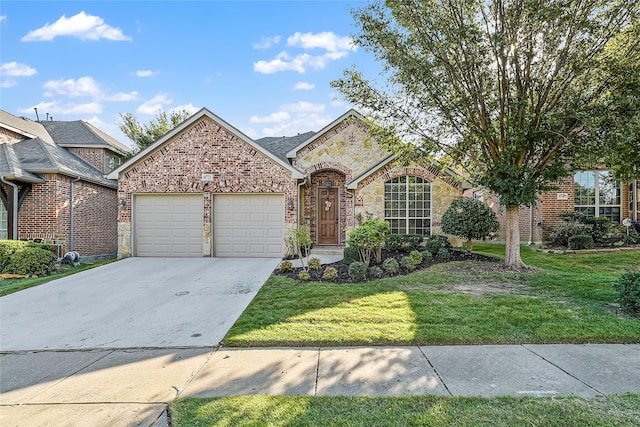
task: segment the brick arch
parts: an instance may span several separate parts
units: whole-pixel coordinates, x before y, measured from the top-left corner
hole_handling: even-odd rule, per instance
[[[359,183],[359,187],[364,187],[377,179],[381,179],[385,182],[393,178],[407,175],[420,177],[428,180],[432,182],[438,178],[454,188],[459,188],[459,184],[454,181],[451,177],[443,176],[434,166],[407,166],[398,168],[393,164],[389,164],[384,167],[361,182]]]
[[[322,162],[317,164],[316,164],[309,167],[304,170],[306,174],[310,175],[321,172],[331,170],[339,172],[345,175],[345,180],[348,181],[352,179],[352,171],[347,167],[339,163],[331,162]]]

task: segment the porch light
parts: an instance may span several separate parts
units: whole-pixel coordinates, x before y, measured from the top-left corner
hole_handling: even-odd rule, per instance
[[[287,207],[289,211],[293,211],[294,209],[294,201],[291,199],[290,199],[287,204]]]
[[[333,184],[332,180],[328,180],[325,182],[325,186],[328,187],[332,187],[333,185]]]

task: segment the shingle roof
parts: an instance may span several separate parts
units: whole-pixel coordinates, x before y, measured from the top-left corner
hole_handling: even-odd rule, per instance
[[[4,176],[5,178],[9,178],[26,182],[45,182],[45,180],[19,167],[19,162],[15,151],[12,144],[0,144],[0,176]]]
[[[26,138],[31,138],[38,137],[49,143],[53,143],[52,138],[42,124],[24,117],[17,117],[3,110],[0,110],[0,122],[15,132],[22,134]]]
[[[291,137],[266,137],[255,140],[255,142],[278,157],[288,162],[287,153],[294,148],[298,146],[308,139],[315,135],[315,132],[308,132]]]
[[[78,120],[80,121],[46,121],[41,123],[48,132],[55,143],[63,147],[82,147],[103,148],[108,149],[122,155],[131,152],[129,148],[87,122]]]

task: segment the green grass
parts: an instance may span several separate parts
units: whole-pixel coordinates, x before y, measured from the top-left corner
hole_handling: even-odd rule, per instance
[[[492,426],[579,426],[583,427],[606,426],[637,426],[640,418],[640,395],[623,395],[589,399],[574,397],[561,398],[505,397],[495,398],[420,396],[385,398],[351,397],[265,396],[247,396],[206,399],[178,399],[170,404],[171,423],[173,427],[202,426],[316,426],[320,427],[333,426],[363,427],[380,426]]]
[[[614,284],[626,267],[640,266],[640,252],[576,255],[544,254],[523,246],[522,253],[524,261],[539,270],[526,273],[485,270],[478,264],[451,262],[403,276],[358,284],[306,283],[279,276],[272,276],[224,338],[223,345],[230,346],[420,345],[520,343],[616,343],[640,342],[640,319],[622,315],[612,308],[615,298]],[[474,251],[500,256],[505,252],[502,245],[476,244]],[[458,292],[460,286],[478,288],[478,292],[467,294]],[[482,289],[509,289],[509,292],[482,293]]]
[[[82,262],[79,266],[73,268],[69,266],[66,270],[60,273],[42,277],[32,278],[8,279],[0,280],[0,297],[32,287],[40,285],[56,279],[62,278],[76,273],[107,264],[116,261],[113,259],[108,260],[102,260],[89,263]]]

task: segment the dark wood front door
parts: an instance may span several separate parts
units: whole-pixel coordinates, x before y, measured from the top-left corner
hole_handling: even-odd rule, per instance
[[[318,207],[318,229],[317,244],[338,244],[338,232],[339,228],[338,209],[339,200],[337,188],[319,188]]]

